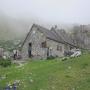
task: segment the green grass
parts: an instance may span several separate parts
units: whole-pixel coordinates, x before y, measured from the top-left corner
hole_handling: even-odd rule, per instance
[[[62,61],[58,58],[54,60],[50,60],[30,61],[23,66],[21,67],[17,67],[16,65],[12,65],[12,66],[6,68],[0,67],[0,76],[6,76],[6,78],[2,80],[0,80],[0,87],[4,87],[8,84],[6,83],[12,83],[16,80],[20,80],[20,84],[18,88],[18,90],[90,90],[90,55],[88,54],[84,55],[83,55],[80,57],[69,59],[65,61]]]

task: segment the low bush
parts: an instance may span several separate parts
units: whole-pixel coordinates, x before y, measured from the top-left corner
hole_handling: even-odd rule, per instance
[[[57,58],[54,56],[51,56],[47,57],[47,60],[51,60]]]
[[[69,58],[65,57],[64,57],[60,60],[65,61]]]
[[[9,59],[2,59],[1,57],[0,62],[0,66],[6,67],[11,65],[11,60]]]

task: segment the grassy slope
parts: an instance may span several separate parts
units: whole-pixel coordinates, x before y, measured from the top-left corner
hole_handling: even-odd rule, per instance
[[[7,68],[0,68],[0,75],[7,75],[7,78],[3,80],[0,80],[0,86],[5,86],[8,82],[12,83],[13,81],[17,79],[17,80],[21,80],[20,85],[18,88],[18,90],[90,90],[90,55],[88,54],[86,55],[84,55],[81,57],[76,58],[65,61],[61,61],[58,59],[59,60],[45,61],[35,61],[29,62],[29,63],[24,65],[23,67],[17,68],[16,66],[12,66]],[[30,81],[33,80],[33,82]]]

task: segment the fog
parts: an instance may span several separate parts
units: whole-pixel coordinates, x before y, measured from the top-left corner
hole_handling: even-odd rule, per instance
[[[52,25],[56,25],[56,23],[59,27],[68,29],[74,24],[90,24],[90,0],[0,0],[0,26],[4,26],[1,24],[3,24],[9,28],[10,30],[15,32],[17,31],[22,35],[21,33],[23,32],[25,34],[28,32],[32,24],[35,23],[42,25],[48,28],[51,28]],[[0,30],[7,30],[7,28],[0,27],[1,28]]]
[[[25,17],[26,18],[35,18],[35,19],[47,22],[52,22],[61,23],[59,22],[68,23],[86,23],[84,24],[90,23],[90,0],[0,0],[0,10],[7,14],[9,16],[17,18]]]

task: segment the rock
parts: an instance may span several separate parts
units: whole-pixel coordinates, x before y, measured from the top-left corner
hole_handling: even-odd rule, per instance
[[[72,90],[77,90],[74,88],[72,88]]]
[[[71,69],[71,66],[69,66],[68,69]]]
[[[33,83],[33,79],[30,79],[30,82]]]

